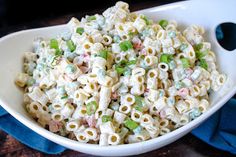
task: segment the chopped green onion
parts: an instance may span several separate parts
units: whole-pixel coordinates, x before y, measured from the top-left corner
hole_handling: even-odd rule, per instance
[[[143,98],[144,97],[139,96],[135,96],[135,103],[141,106],[142,106]]]
[[[135,104],[136,104],[134,108],[139,111],[142,112],[143,104],[143,98],[140,96],[135,96]]]
[[[56,39],[51,39],[50,42],[50,48],[55,49],[59,49],[58,42]]]
[[[73,52],[76,48],[76,47],[72,40],[68,40],[66,43],[71,52]]]
[[[115,69],[116,70],[118,74],[123,74],[125,72],[125,68],[119,67],[116,66]]]
[[[159,25],[163,28],[164,28],[168,25],[168,21],[163,19],[164,20],[161,20],[159,21]]]
[[[67,99],[68,97],[68,95],[64,95],[66,96],[62,96],[61,99]]]
[[[208,51],[207,50],[205,51],[200,52],[202,51],[196,51],[196,57],[197,59],[201,59],[205,56],[207,55]]]
[[[130,119],[128,119],[124,121],[124,125],[131,130],[132,130],[136,129],[139,125],[134,121]]]
[[[89,102],[86,106],[86,111],[88,115],[91,115],[95,113],[97,109],[98,106],[96,101],[93,101]]]
[[[131,42],[127,40],[128,41],[124,41],[119,44],[120,48],[122,51],[126,51],[133,48],[133,46]]]
[[[128,35],[130,38],[134,38],[132,37],[136,34],[133,32],[129,32]]]
[[[163,62],[167,64],[172,60],[173,60],[173,55],[169,54],[162,54],[160,58],[160,62]]]
[[[76,30],[76,34],[77,33],[81,35],[83,34],[84,30],[84,28],[80,27],[79,26]]]
[[[118,64],[119,66],[124,67],[126,66],[127,62],[126,60],[121,60]]]
[[[104,50],[106,49],[100,51],[98,56],[103,58],[107,60],[108,54],[108,50]]]
[[[57,56],[61,56],[62,54],[62,52],[58,49],[57,51],[56,49],[55,55]]]
[[[111,116],[107,115],[103,115],[102,118],[102,122],[105,123],[112,120]]]
[[[139,111],[142,112],[143,110],[142,106],[136,105],[135,104],[134,108]]]
[[[117,64],[115,66],[115,70],[116,70],[118,74],[124,74],[125,70],[126,72],[127,61],[123,60],[121,61]]]
[[[50,47],[51,49],[55,49],[56,50],[55,54],[56,56],[61,55],[61,50],[60,52],[58,41],[55,39],[51,39],[50,42]]]
[[[190,67],[190,64],[188,59],[186,58],[182,58],[180,59],[184,68],[186,68]]]
[[[89,16],[88,18],[87,16],[87,21],[91,21],[96,20],[96,16]]]
[[[131,65],[136,64],[137,60],[131,60],[127,62],[127,65]]]
[[[144,15],[143,14],[142,19],[145,21],[146,25],[150,25],[152,23],[151,20],[150,20]]]
[[[199,65],[203,68],[207,70],[208,69],[208,65],[205,59],[200,59],[199,61]]]
[[[203,43],[199,43],[201,44],[196,44],[194,47],[195,52],[196,51],[200,51],[203,47]]]

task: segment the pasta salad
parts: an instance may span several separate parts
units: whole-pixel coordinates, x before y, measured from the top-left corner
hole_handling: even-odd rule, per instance
[[[63,32],[55,38],[49,39],[38,38],[33,42],[34,51],[24,53],[24,71],[16,77],[16,84],[24,89],[24,104],[27,111],[42,126],[52,132],[80,142],[98,144],[102,146],[124,144],[139,142],[151,139],[168,133],[188,123],[206,111],[209,106],[209,92],[219,90],[226,80],[226,76],[217,70],[215,53],[211,51],[211,44],[203,39],[204,30],[201,26],[193,25],[188,27],[183,31],[178,30],[176,22],[164,20],[154,21],[144,15],[130,12],[128,4],[123,2],[118,2],[112,7],[107,9],[100,15],[86,16],[80,21],[73,17],[67,25],[68,31]]]

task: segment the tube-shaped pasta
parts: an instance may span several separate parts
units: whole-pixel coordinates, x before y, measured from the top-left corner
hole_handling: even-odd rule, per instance
[[[142,142],[140,141],[144,141],[150,138],[150,136],[148,132],[149,131],[143,130],[142,129],[141,133],[135,135],[135,138],[138,140],[136,141]]]
[[[120,134],[114,133],[113,133],[109,135],[108,138],[108,144],[113,145],[118,145],[120,143],[121,139],[119,135]]]
[[[182,114],[188,111],[189,110],[189,106],[184,102],[186,101],[181,100],[177,102],[175,106],[177,110],[180,114]]]
[[[164,128],[168,126],[169,124],[169,120],[165,119],[161,119],[160,122],[160,128]]]
[[[185,115],[183,115],[180,117],[179,124],[181,126],[186,125],[189,121],[189,116]]]
[[[100,78],[98,79],[98,83],[102,85],[102,86],[111,87],[113,84],[113,79],[111,77],[107,76],[103,77],[105,78]]]
[[[143,114],[143,113],[137,110],[133,109],[131,112],[131,119],[136,122],[141,122],[141,121]]]
[[[108,44],[109,46],[112,42],[112,38],[109,36],[108,35],[104,35],[103,38],[102,43],[107,46]]]
[[[220,74],[216,79],[217,84],[220,86],[222,86],[225,82],[226,80],[226,76],[222,74]]]
[[[106,133],[101,133],[100,136],[99,142],[99,146],[107,146],[108,144],[108,134]]]
[[[158,64],[158,68],[161,70],[166,72],[167,70],[168,72],[168,65],[165,63],[162,62]]]
[[[84,131],[85,136],[90,140],[95,140],[97,138],[98,134],[96,129],[94,128],[86,128]]]
[[[165,30],[159,30],[156,36],[157,39],[161,40],[165,38],[166,37],[166,33]]]
[[[90,140],[89,139],[85,134],[84,132],[79,132],[75,134],[76,137],[79,142],[86,143]]]
[[[148,132],[152,139],[153,138],[154,138],[158,136],[160,131],[158,127],[159,126],[151,125],[146,125],[145,128]]]
[[[96,92],[97,92],[98,88],[98,85],[94,82],[90,82],[87,84],[86,85],[84,88],[84,91],[88,93],[88,94],[92,94]]]
[[[80,126],[80,122],[78,120],[75,120],[67,122],[66,126],[66,130],[75,132],[79,127]]]
[[[82,90],[78,90],[74,92],[74,97],[73,97],[75,102],[80,104],[84,104],[84,103],[88,98],[88,97]]]
[[[98,109],[95,113],[95,119],[99,119],[101,116],[105,115],[105,112],[107,111]]]
[[[103,123],[100,125],[100,129],[101,133],[104,133],[111,134],[115,133],[115,128],[112,122],[108,121],[108,122]]]
[[[15,81],[16,84],[20,87],[24,87],[27,83],[29,76],[27,74],[23,73],[19,73],[16,78]]]
[[[89,52],[93,46],[93,44],[92,43],[87,41],[88,42],[84,42],[82,46],[82,48],[85,52]]]
[[[135,103],[135,96],[130,94],[126,94],[121,100],[122,100],[121,103],[122,104],[131,105]]]
[[[115,110],[114,117],[114,121],[118,123],[118,124],[122,124],[127,116],[124,114],[120,112],[116,111]]]
[[[123,84],[120,82],[117,83],[112,86],[112,92],[114,92]]]
[[[146,114],[142,115],[142,116],[140,120],[140,124],[141,126],[152,125],[154,122],[154,120],[151,115],[147,114]]]
[[[158,59],[157,57],[148,55],[148,57],[147,55],[144,59],[144,64],[147,66],[152,66],[157,63]]]
[[[190,89],[190,95],[194,97],[198,96],[199,95],[201,91],[199,87],[197,85],[193,85]]]
[[[56,89],[57,88],[50,88],[52,89],[48,90],[45,92],[49,100],[52,101],[57,97],[58,93]]]
[[[93,68],[98,68],[105,69],[106,64],[106,60],[104,58],[100,57],[96,57],[94,60],[93,64]]]
[[[111,116],[112,117],[114,113],[114,110],[108,108],[108,109],[105,110],[105,115]]]
[[[160,135],[163,135],[169,133],[171,130],[170,129],[166,127],[162,127],[160,130]]]
[[[64,106],[64,104],[60,103],[53,103],[52,106],[53,109],[56,110],[61,110]]]
[[[136,69],[135,67],[132,71],[132,76],[141,76],[145,75],[145,69],[136,67]]]
[[[74,106],[72,104],[68,103],[67,102],[61,111],[61,113],[65,118],[69,118],[72,114],[74,111]]]
[[[61,113],[57,112],[53,113],[51,116],[52,120],[57,121],[62,121],[63,119],[63,115]]]
[[[120,112],[126,114],[130,113],[131,111],[131,106],[126,104],[122,104],[121,106],[120,104],[119,111]]]
[[[147,94],[147,99],[153,102],[156,101],[159,97],[159,91],[154,89],[149,89],[148,96]]]
[[[209,102],[205,99],[202,99],[200,102],[199,106],[199,110],[203,113],[207,111],[205,110],[207,110],[209,106]]]
[[[31,104],[30,102],[29,108],[29,112],[34,116],[38,116],[36,115],[42,111],[42,106],[37,102],[33,102]]]
[[[145,88],[143,84],[136,84],[138,85],[134,85],[131,89],[131,94],[136,95],[140,95],[144,93]]]
[[[99,108],[100,110],[104,110],[108,108],[109,102],[110,104],[111,98],[110,99],[111,95],[111,88],[103,86],[102,85],[100,92],[100,98],[103,98],[99,100]]]
[[[147,74],[147,79],[154,79],[158,77],[158,69],[154,68],[156,69],[150,69]]]
[[[45,106],[49,100],[48,99],[46,95],[46,94],[43,93],[39,87],[34,87],[32,92],[27,95],[33,100],[38,102],[42,105]]]
[[[154,47],[149,46],[144,50],[146,50],[146,54],[147,53],[149,57],[146,56],[144,59],[145,63],[145,65],[149,66],[150,65],[151,67],[151,64],[157,63],[157,60],[154,59],[157,57],[155,57],[156,51]],[[153,56],[154,58],[152,58]]]
[[[133,83],[132,83],[134,87],[136,84],[143,84],[144,82],[145,81],[143,76],[138,76],[134,75],[136,76],[132,76]]]
[[[154,103],[155,108],[156,106],[157,112],[160,112],[166,105],[167,107],[167,98],[166,97],[162,97],[160,98],[156,101]]]

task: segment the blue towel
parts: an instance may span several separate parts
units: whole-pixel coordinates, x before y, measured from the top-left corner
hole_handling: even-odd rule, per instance
[[[194,135],[203,141],[214,147],[236,154],[236,99],[230,99],[223,107],[212,116],[205,122],[199,126],[199,127],[192,131],[193,136]]]
[[[64,151],[66,148],[63,147],[53,142],[52,142],[41,136],[36,133],[22,124],[9,114],[0,106],[0,130],[2,130],[9,134],[22,143],[32,148],[45,153],[50,154],[58,154]]]
[[[236,113],[236,99],[231,99],[217,112],[201,125],[199,127],[192,131],[192,134],[212,146],[222,150],[228,151],[236,155],[236,117],[235,119]],[[0,106],[0,129],[1,129],[11,135],[18,140],[28,146],[39,151],[50,154],[57,154],[63,152],[65,148],[48,140],[37,134],[28,128],[24,126],[10,115],[2,108]]]

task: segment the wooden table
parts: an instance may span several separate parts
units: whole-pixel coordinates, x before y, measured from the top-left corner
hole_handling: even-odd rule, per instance
[[[157,150],[147,153],[146,153],[139,156],[144,156],[151,157],[149,156],[168,157],[233,157],[234,155],[214,148],[206,144],[190,134],[187,135],[173,143]],[[51,156],[37,151],[30,148],[22,144],[13,138],[9,135],[0,130],[0,156],[23,156],[21,157],[33,156],[37,157],[40,156]],[[22,24],[17,26],[8,26],[0,29],[0,36],[13,32],[20,30],[31,28],[47,26],[61,24],[66,23],[70,18],[74,16],[80,18],[87,14],[101,13],[105,9],[105,8],[94,9],[96,10],[85,12],[79,12],[52,19],[45,19],[38,21],[32,21],[29,23]],[[131,10],[133,11],[159,5],[170,2],[170,0],[164,1],[150,1],[134,3],[134,1],[130,6]],[[64,156],[76,156],[80,157],[85,156],[92,156],[70,150],[66,150],[66,151],[59,155]]]

